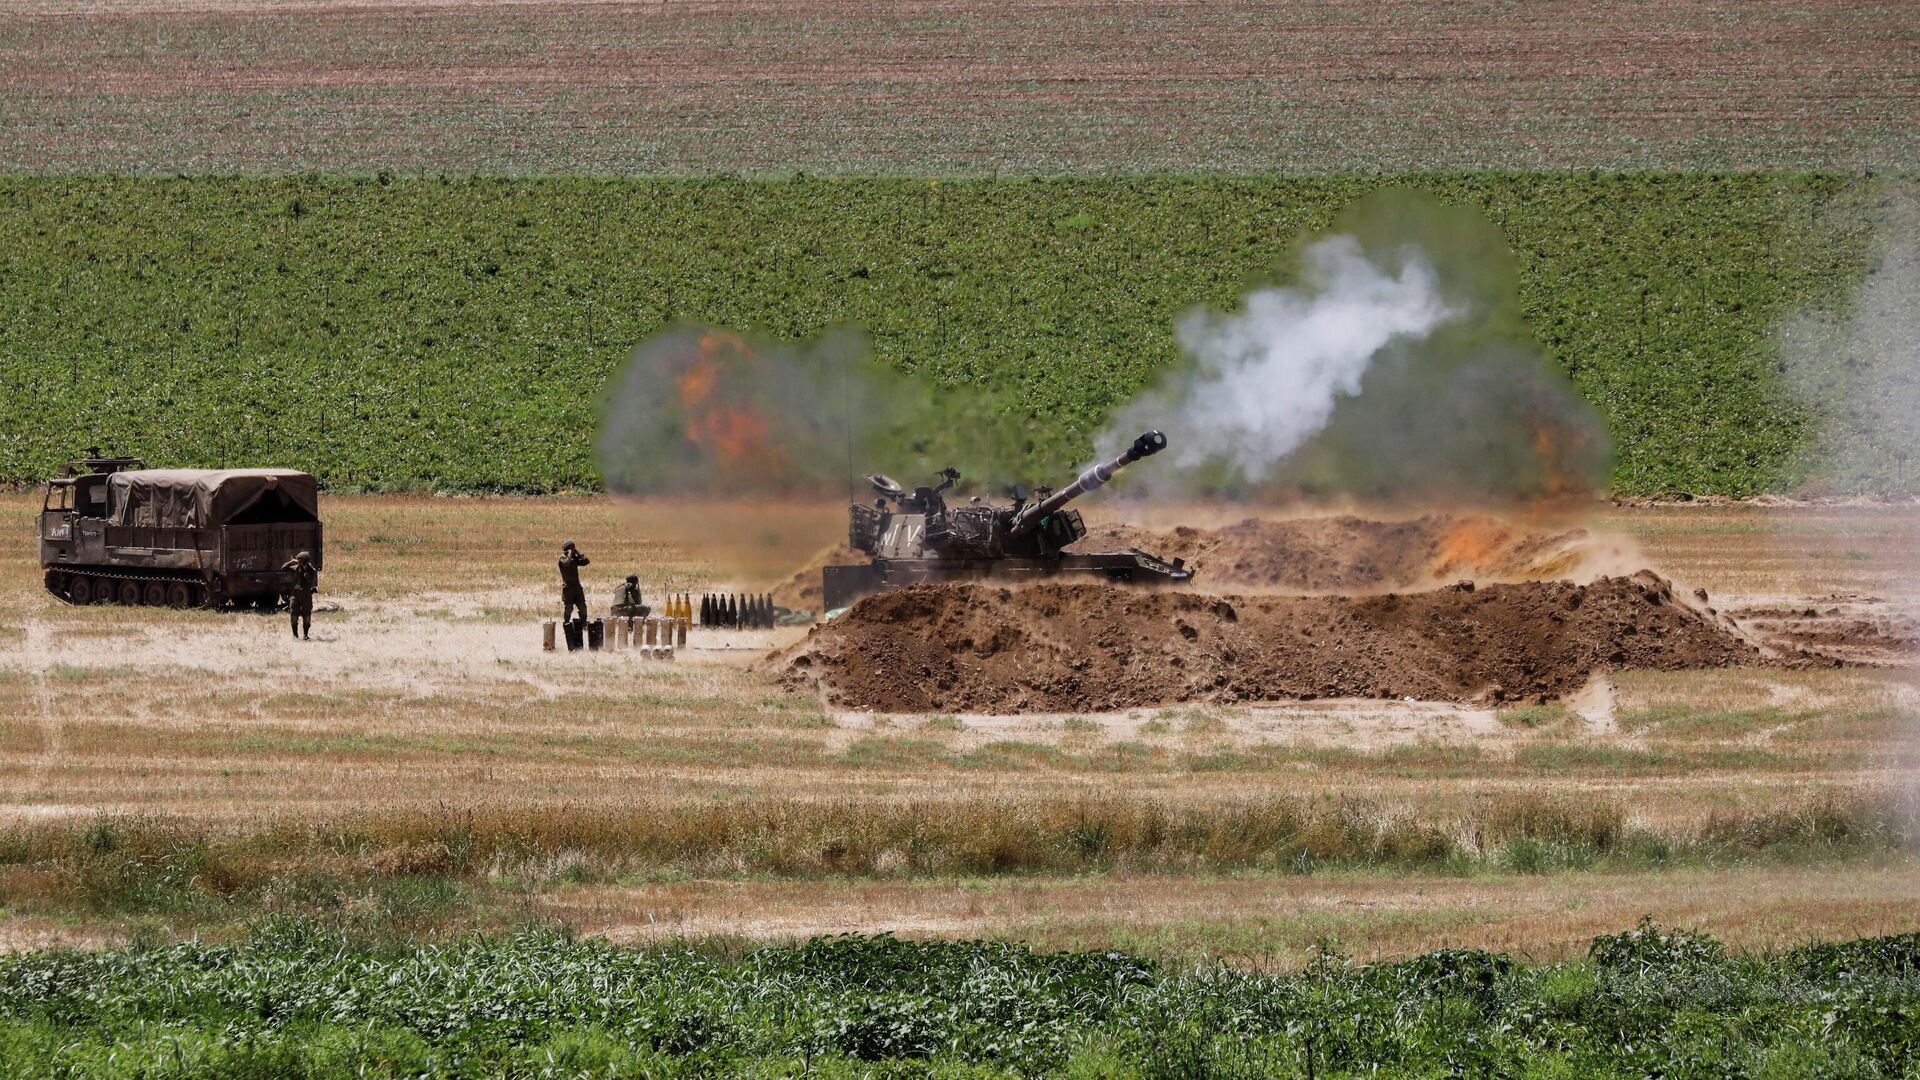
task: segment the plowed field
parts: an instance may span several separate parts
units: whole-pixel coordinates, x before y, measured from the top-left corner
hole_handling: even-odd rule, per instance
[[[368,171],[694,174],[723,171],[913,174],[1322,171],[1326,169],[1905,167],[1916,158],[1920,63],[1910,5],[1820,0],[1790,7],[1694,0],[1632,8],[1565,0],[1539,4],[1216,3],[1193,0],[998,3],[932,0],[845,5],[806,0],[705,3],[449,0],[278,3],[216,0],[18,1],[0,5],[0,171]]]

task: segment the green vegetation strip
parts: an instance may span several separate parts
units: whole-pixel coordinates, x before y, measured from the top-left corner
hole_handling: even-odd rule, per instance
[[[1538,342],[1604,416],[1617,447],[1616,490],[1746,493],[1794,486],[1811,417],[1787,388],[1775,335],[1786,319],[1845,313],[1869,249],[1873,181],[1821,174],[1455,174],[1247,179],[975,180],[696,180],[291,178],[0,178],[0,482],[31,482],[90,442],[172,465],[275,464],[314,470],[334,489],[534,492],[597,486],[591,441],[607,381],[636,343],[675,320],[690,319],[799,340],[843,324],[865,327],[884,361],[953,384],[989,385],[999,408],[1030,421],[1037,459],[1072,461],[1105,415],[1174,359],[1173,321],[1195,305],[1229,306],[1301,237],[1370,189],[1407,184],[1483,210],[1505,233],[1518,259],[1522,305]]]
[[[361,947],[297,923],[271,925],[236,946],[190,944],[98,952],[56,952],[0,957],[0,1055],[10,1076],[707,1076],[711,1075],[1205,1077],[1405,1075],[1549,1077],[1908,1076],[1920,1047],[1920,934],[1806,946],[1770,955],[1732,956],[1711,937],[1648,924],[1594,941],[1584,962],[1534,966],[1478,950],[1443,950],[1396,963],[1354,966],[1329,951],[1297,974],[1257,974],[1221,967],[1173,970],[1116,952],[1039,954],[1017,945],[843,937],[738,953],[679,946],[637,950],[539,932],[439,946]]]
[[[599,808],[525,806],[458,812],[392,812],[355,819],[251,823],[225,831],[190,822],[109,818],[15,825],[0,832],[0,899],[18,913],[100,916],[163,914],[215,926],[270,913],[312,916],[358,930],[399,924],[429,928],[512,891],[676,876],[817,879],[839,876],[919,877],[1136,872],[1301,874],[1359,869],[1458,874],[1869,860],[1920,850],[1920,824],[1896,793],[1862,791],[1816,796],[1760,810],[1709,815],[1688,828],[1657,830],[1633,824],[1621,804],[1588,796],[1520,793],[1483,798],[1462,815],[1422,817],[1406,807],[1366,801],[1224,800],[1196,806],[1118,799],[789,802],[741,800],[710,806]]]

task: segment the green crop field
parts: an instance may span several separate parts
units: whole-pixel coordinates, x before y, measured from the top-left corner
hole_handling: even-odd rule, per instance
[[[1875,181],[1836,174],[1690,174],[1455,173],[1246,179],[704,180],[285,178],[7,178],[0,188],[0,481],[31,482],[89,442],[178,465],[271,463],[314,470],[333,488],[543,491],[596,487],[592,437],[608,379],[639,340],[680,319],[803,340],[840,325],[864,328],[882,360],[951,384],[985,384],[1000,409],[1031,424],[1037,457],[1056,462],[1084,453],[1088,432],[1175,356],[1173,320],[1195,305],[1227,306],[1301,240],[1366,191],[1403,184],[1482,209],[1504,232],[1518,260],[1522,306],[1537,341],[1603,415],[1616,445],[1615,490],[1749,493],[1794,487],[1811,416],[1783,376],[1778,336],[1787,319],[1845,314],[1869,256]]]
[[[275,925],[236,946],[197,945],[0,957],[0,1051],[14,1076],[948,1076],[1191,1077],[1346,1076],[1678,1077],[1779,1076],[1910,1077],[1920,1040],[1920,934],[1811,945],[1773,954],[1732,955],[1710,937],[1645,924],[1595,939],[1583,962],[1533,966],[1501,954],[1454,948],[1393,963],[1353,966],[1330,950],[1304,971],[1279,976],[1212,966],[1173,970],[1117,952],[1039,954],[1016,945],[841,937],[741,952],[713,942],[635,950],[540,933],[442,946],[359,947],[298,924]]]

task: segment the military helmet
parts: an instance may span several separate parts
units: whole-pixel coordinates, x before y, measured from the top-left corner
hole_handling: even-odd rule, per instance
[[[310,551],[303,550],[297,553],[296,558],[301,561],[311,561],[312,555]]]
[[[638,580],[637,574],[628,574],[625,580],[629,583],[637,584]]]
[[[574,541],[570,539],[563,541],[562,548],[564,550],[576,550],[576,545]]]

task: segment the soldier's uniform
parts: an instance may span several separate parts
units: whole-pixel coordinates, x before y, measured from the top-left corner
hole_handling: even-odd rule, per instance
[[[302,552],[281,567],[282,571],[292,571],[294,578],[289,596],[289,612],[293,636],[297,639],[310,636],[311,620],[313,608],[313,595],[317,588],[318,570],[312,563],[310,553]]]
[[[579,568],[590,564],[590,560],[582,554],[569,542],[564,548],[558,566],[562,582],[563,621],[570,619],[577,608],[579,618],[583,621],[587,619],[586,599],[579,577]]]

